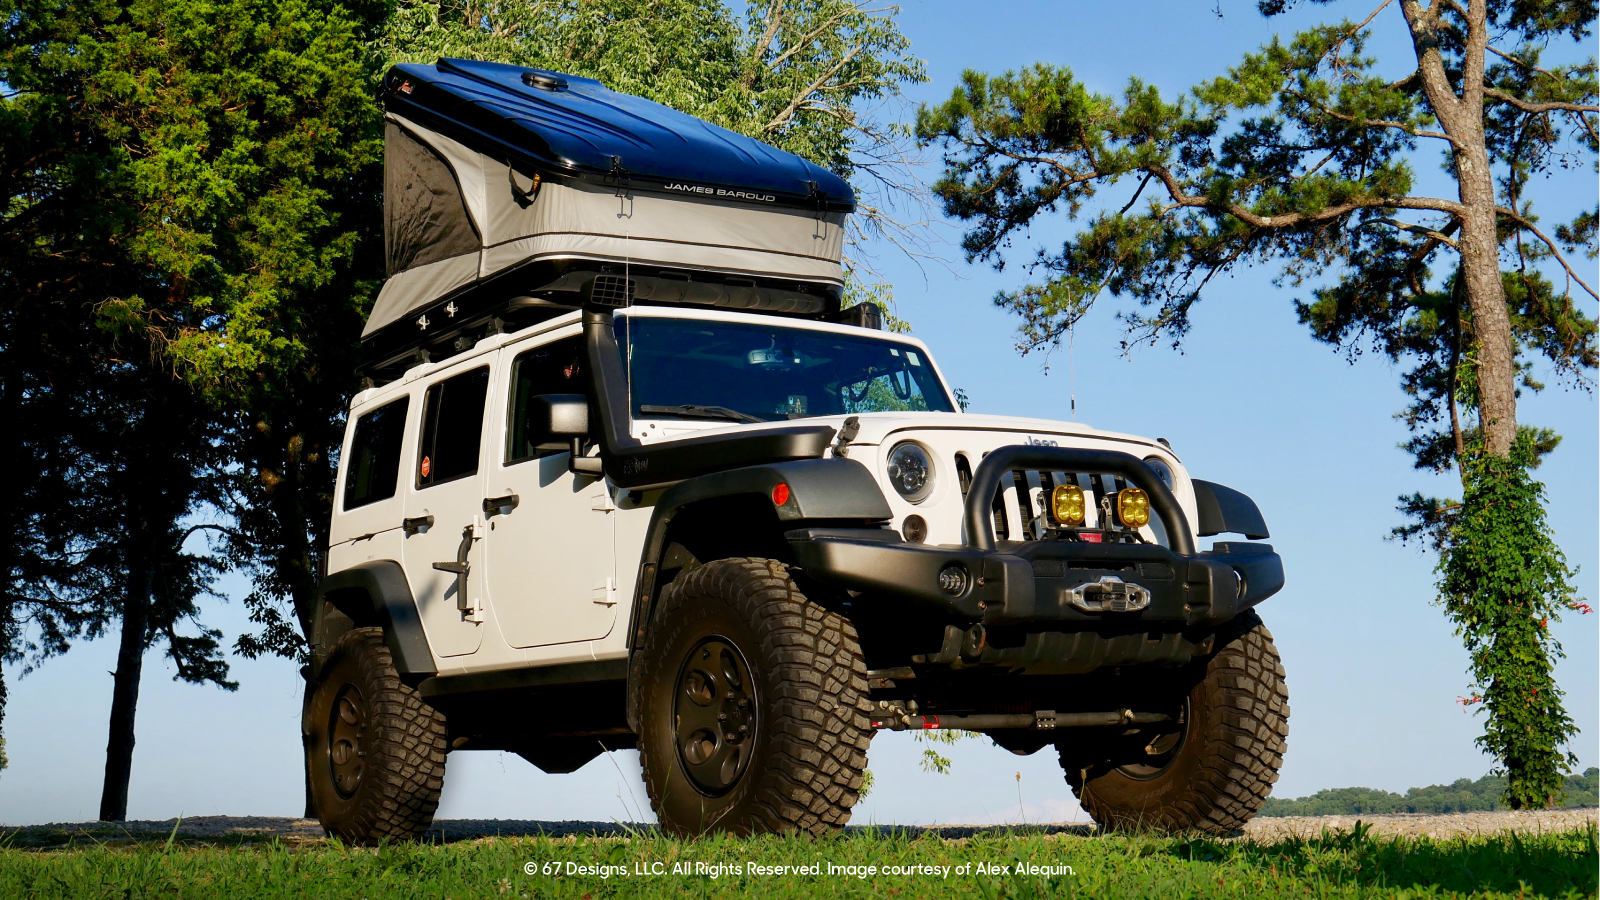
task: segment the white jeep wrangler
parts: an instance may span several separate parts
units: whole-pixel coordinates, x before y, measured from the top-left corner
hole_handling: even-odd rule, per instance
[[[1198,537],[1226,530],[1266,536],[1255,506],[1236,492],[1190,478],[1167,445],[1068,423],[961,414],[922,342],[862,327],[718,311],[637,306],[613,313],[570,313],[477,346],[354,399],[342,461],[305,733],[318,811],[330,830],[357,841],[414,834],[428,826],[451,749],[510,749],[550,772],[571,772],[607,748],[638,747],[652,806],[670,832],[828,830],[847,821],[875,729],[957,728],[986,733],[1017,754],[1057,746],[1068,781],[1096,821],[1216,830],[1236,829],[1260,808],[1282,759],[1288,711],[1282,670],[1268,633],[1250,608],[1282,586],[1281,562],[1266,544],[1225,543],[1198,553]]]
[[[1254,607],[1283,586],[1283,570],[1256,504],[1238,491],[1191,478],[1166,443],[1051,421],[963,414],[922,342],[881,330],[876,306],[842,307],[841,230],[854,198],[838,176],[759,143],[574,76],[461,60],[398,67],[386,78],[386,244],[390,274],[366,327],[363,368],[372,382],[351,404],[311,649],[303,729],[311,797],[328,832],[360,844],[421,834],[435,813],[450,751],[512,750],[548,772],[572,772],[606,749],[638,748],[651,804],[669,833],[823,831],[842,827],[858,797],[874,731],[952,728],[983,733],[1018,755],[1053,747],[1082,806],[1103,825],[1232,831],[1259,810],[1282,762],[1289,714],[1283,668]],[[1225,532],[1249,539],[1199,549],[1200,538]]]

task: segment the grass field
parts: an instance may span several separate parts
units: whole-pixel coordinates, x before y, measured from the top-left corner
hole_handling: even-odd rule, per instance
[[[279,843],[126,841],[116,845],[82,841],[50,849],[0,846],[0,898],[328,897],[333,898],[431,897],[642,898],[858,896],[1012,898],[1057,897],[1155,898],[1396,897],[1595,897],[1597,892],[1597,831],[1590,828],[1534,836],[1509,834],[1444,841],[1375,837],[1360,829],[1268,844],[1151,836],[1084,836],[995,829],[956,841],[919,833],[864,829],[826,840],[791,838],[672,840],[649,831],[623,837],[503,838],[358,849],[323,843],[297,847]],[[803,867],[801,872],[753,869],[751,865]]]

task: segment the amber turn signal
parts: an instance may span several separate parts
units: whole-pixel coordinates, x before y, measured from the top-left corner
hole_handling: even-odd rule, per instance
[[[1058,525],[1075,526],[1082,524],[1085,518],[1085,496],[1083,491],[1078,485],[1061,485],[1053,488],[1051,493],[1050,506],[1052,516]]]
[[[1137,488],[1125,488],[1117,493],[1117,513],[1119,521],[1125,526],[1134,527],[1142,527],[1148,524],[1150,520],[1149,498],[1145,491]]]

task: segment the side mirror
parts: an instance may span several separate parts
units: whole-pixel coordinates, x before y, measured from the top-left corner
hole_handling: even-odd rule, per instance
[[[589,405],[586,396],[575,394],[540,394],[528,399],[527,418],[527,432],[529,441],[539,450],[566,450],[589,433]]]

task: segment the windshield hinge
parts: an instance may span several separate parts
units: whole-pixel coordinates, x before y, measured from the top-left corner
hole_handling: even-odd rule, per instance
[[[860,429],[860,423],[858,417],[850,416],[844,423],[837,433],[837,441],[833,448],[833,456],[843,458],[848,456],[848,446],[859,433]]]

